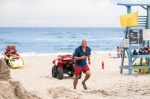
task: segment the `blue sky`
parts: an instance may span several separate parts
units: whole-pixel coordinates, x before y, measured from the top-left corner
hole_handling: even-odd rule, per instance
[[[150,4],[150,0],[0,0],[0,27],[120,27],[119,16],[123,14],[126,14],[126,7],[122,6],[118,6],[117,3],[146,3]],[[135,7],[131,10],[134,11],[139,11],[139,14],[144,15],[146,14],[146,12],[143,8],[139,7]]]

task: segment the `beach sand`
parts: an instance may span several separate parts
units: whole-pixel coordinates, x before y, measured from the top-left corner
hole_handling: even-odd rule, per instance
[[[59,55],[44,55],[26,56],[22,56],[23,60],[24,60],[25,66],[23,69],[10,69],[10,73],[12,78],[20,82],[27,92],[34,94],[43,99],[103,99],[101,98],[108,99],[121,99],[119,98],[126,99],[148,99],[150,96],[150,88],[149,84],[150,84],[149,74],[141,74],[133,72],[133,75],[128,75],[128,70],[124,70],[122,75],[121,73],[120,75],[120,71],[119,67],[121,63],[121,58],[110,58],[107,53],[103,53],[93,52],[91,56],[91,63],[90,67],[91,71],[91,76],[89,80],[86,83],[88,87],[88,90],[84,90],[82,85],[81,83],[84,78],[85,75],[83,73],[81,80],[80,78],[76,90],[73,89],[73,78],[70,78],[66,75],[63,76],[65,77],[61,80],[52,77],[51,72],[51,70],[53,65],[52,61]],[[104,62],[104,70],[103,70],[101,65],[103,60]],[[127,64],[129,58],[125,58],[125,64]],[[111,56],[116,57],[116,53],[111,53]]]

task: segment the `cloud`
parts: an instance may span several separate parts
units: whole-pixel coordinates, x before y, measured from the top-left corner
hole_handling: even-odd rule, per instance
[[[57,26],[61,27],[62,26],[94,26],[98,27],[101,26],[105,27],[110,26],[108,27],[115,26],[120,26],[119,19],[119,15],[126,13],[126,7],[121,6],[117,6],[117,2],[122,1],[122,2],[131,0],[11,0],[3,0],[1,1],[0,2],[0,14],[1,12],[0,21],[1,21],[0,26],[53,26],[51,27]],[[131,1],[134,2],[139,1],[139,0],[133,0]],[[140,0],[141,1],[143,1],[144,0]]]

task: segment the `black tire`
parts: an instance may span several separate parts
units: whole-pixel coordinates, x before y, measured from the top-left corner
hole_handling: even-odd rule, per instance
[[[74,72],[71,72],[71,74],[69,74],[69,77],[73,77],[74,76]]]
[[[69,77],[73,77],[74,75],[74,69],[72,65],[72,70],[70,71],[71,73],[70,75],[69,73]]]
[[[52,77],[56,78],[57,76],[56,68],[57,68],[55,64],[52,68]]]
[[[57,70],[57,78],[61,80],[62,78],[63,80],[63,73],[64,75],[63,68],[62,67],[58,67]]]

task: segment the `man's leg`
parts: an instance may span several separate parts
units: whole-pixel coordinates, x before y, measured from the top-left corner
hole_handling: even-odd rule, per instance
[[[75,90],[78,83],[78,80],[80,76],[81,75],[75,75],[75,78],[73,82],[74,88]]]
[[[123,52],[120,53],[122,59],[123,56]]]
[[[74,86],[74,88],[75,90],[78,83],[78,80],[82,71],[82,68],[78,67],[79,66],[74,66],[75,79],[74,79],[73,84]]]
[[[86,91],[87,89],[87,87],[85,83],[89,78],[91,74],[90,71],[90,70],[85,71],[87,72],[83,72],[85,73],[85,77],[83,81],[82,82],[83,87]]]
[[[82,82],[82,83],[86,84],[85,83],[89,78],[91,74],[90,70],[87,70],[85,73],[85,77],[83,81]]]

